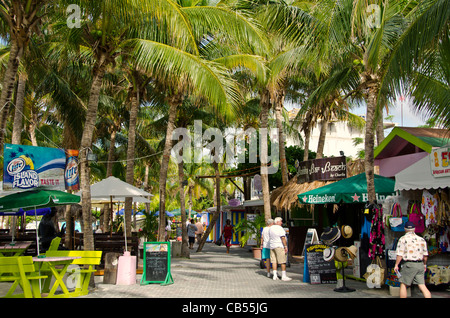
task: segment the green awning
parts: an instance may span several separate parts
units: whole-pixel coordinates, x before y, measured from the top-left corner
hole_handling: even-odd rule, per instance
[[[301,204],[316,204],[339,203],[363,203],[367,202],[367,185],[365,173],[362,173],[355,176],[341,180],[313,190],[303,193],[297,195]],[[390,195],[395,195],[394,187],[395,183],[395,180],[386,177],[375,175],[375,189],[377,197],[377,200],[383,200]]]

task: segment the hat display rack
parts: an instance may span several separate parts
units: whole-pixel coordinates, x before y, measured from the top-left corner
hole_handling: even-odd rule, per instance
[[[334,246],[333,244],[341,238],[350,238],[353,233],[352,228],[348,225],[343,225],[341,228],[337,227],[329,227],[325,229],[320,238],[323,243],[329,246],[328,248],[324,249],[323,254],[324,260],[328,262],[333,260],[341,263],[341,268],[343,280],[343,285],[334,289],[335,292],[339,292],[344,293],[349,292],[353,292],[356,290],[345,286],[345,282],[344,263],[349,260],[349,256],[352,260],[356,258],[357,250],[356,246],[344,247]]]

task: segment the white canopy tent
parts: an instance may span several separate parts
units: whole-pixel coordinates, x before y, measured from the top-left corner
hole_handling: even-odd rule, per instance
[[[394,190],[409,190],[432,189],[445,188],[450,186],[450,177],[435,177],[432,175],[429,155],[420,160],[395,175],[395,183]]]
[[[115,177],[111,176],[103,180],[92,185],[90,189],[91,193],[92,203],[107,202],[111,202],[111,213],[112,211],[112,204],[113,200],[118,201],[121,199],[125,200],[126,197],[132,197],[134,202],[151,202],[147,198],[153,197],[153,195]],[[125,236],[125,249],[127,252],[127,245],[126,230],[124,232]],[[81,190],[75,194],[81,196]],[[124,228],[127,228],[124,223]]]

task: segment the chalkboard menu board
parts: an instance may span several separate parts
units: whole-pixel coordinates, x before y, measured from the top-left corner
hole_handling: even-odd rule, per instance
[[[323,252],[328,246],[324,244],[308,244],[305,246],[307,266],[309,272],[310,280],[310,284],[328,284],[337,283],[335,263],[334,260],[328,262],[324,260],[323,256]]]
[[[144,263],[143,270],[143,275],[141,279],[141,284],[157,283],[161,283],[165,285],[173,283],[173,280],[170,271],[170,242],[144,242],[144,254],[143,259]]]

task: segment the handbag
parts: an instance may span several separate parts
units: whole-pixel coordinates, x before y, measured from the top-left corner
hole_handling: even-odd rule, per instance
[[[419,211],[417,206],[414,202],[411,207],[410,213],[409,216],[409,221],[413,222],[415,225],[415,233],[423,233],[425,230],[425,219],[424,215],[420,212]]]
[[[216,245],[221,246],[223,242],[222,241],[222,236],[220,236],[220,237],[215,243]]]
[[[391,214],[389,218],[389,225],[392,231],[397,232],[403,232],[405,224],[408,220],[408,216],[403,216],[402,214],[400,205],[398,203],[394,203],[391,210]]]

